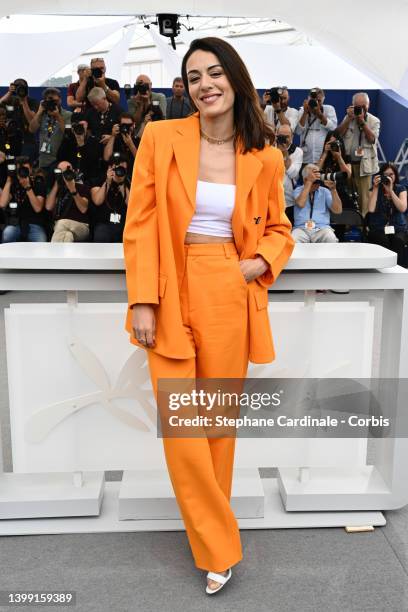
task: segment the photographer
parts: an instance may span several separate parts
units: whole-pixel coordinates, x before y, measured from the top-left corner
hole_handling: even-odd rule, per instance
[[[152,84],[150,78],[146,75],[139,75],[136,80],[132,96],[128,100],[128,110],[135,120],[136,132],[138,136],[146,115],[152,107],[154,102],[156,107],[158,102],[162,115],[162,119],[166,118],[166,112],[167,102],[164,94],[158,93],[152,91]]]
[[[31,164],[28,157],[21,157],[8,164],[8,174],[6,182],[0,196],[0,208],[4,210],[6,222],[2,237],[2,242],[6,243],[19,241],[38,242],[47,242],[47,215],[44,209],[45,194],[45,178],[39,175],[33,177]]]
[[[177,77],[173,80],[172,89],[173,96],[166,98],[167,105],[166,110],[166,119],[171,119],[182,118],[190,115],[192,111],[190,103],[188,99],[185,95],[185,90],[183,81],[181,77]]]
[[[52,179],[52,174],[57,162],[57,154],[62,142],[65,130],[65,126],[71,122],[71,113],[61,107],[61,94],[59,90],[55,88],[46,88],[43,93],[43,99],[40,103],[37,113],[30,122],[29,127],[30,132],[34,134],[39,130],[39,167],[43,169],[47,175],[47,183],[49,186]]]
[[[85,182],[89,183],[100,177],[102,171],[102,167],[100,155],[100,144],[98,140],[88,132],[88,126],[87,122],[83,117],[82,113],[73,113],[71,129],[66,128],[64,138],[58,153],[58,161],[69,161],[76,173],[77,177],[82,179]]]
[[[293,136],[291,128],[287,123],[278,128],[276,140],[276,147],[281,150],[284,159],[285,167],[284,189],[285,195],[286,207],[293,207],[295,203],[294,198],[294,190],[296,186],[301,168],[303,159],[303,152],[300,147],[296,147],[293,143]]]
[[[135,125],[131,114],[125,112],[120,115],[119,124],[115,124],[112,129],[111,137],[105,145],[104,150],[104,159],[107,163],[111,160],[114,153],[119,153],[127,160],[127,170],[129,178],[132,176],[134,161],[140,139],[135,136]]]
[[[348,188],[348,182],[352,176],[352,172],[348,157],[346,154],[343,140],[339,134],[338,128],[327,133],[322,154],[317,165],[322,173],[327,174],[338,174],[339,178],[336,182],[337,186],[337,191],[342,202],[342,207],[348,209],[352,209],[356,210],[358,205],[357,199],[353,191]]]
[[[370,102],[369,97],[365,92],[361,92],[354,95],[352,99],[352,105],[347,108],[347,113],[339,127],[339,133],[343,136],[346,151],[350,158],[352,166],[352,175],[358,191],[360,211],[364,217],[368,209],[369,190],[371,182],[371,178],[379,169],[377,146],[380,130],[380,120],[376,117],[368,112]]]
[[[46,209],[54,212],[53,216],[55,223],[51,242],[76,242],[87,241],[89,234],[89,211],[88,209],[90,198],[89,188],[84,184],[78,181],[74,170],[69,162],[64,161],[59,163],[54,172],[55,179],[54,184],[46,199]]]
[[[86,106],[85,101],[76,101],[76,94],[80,86],[85,82],[86,82],[91,73],[89,66],[85,64],[81,64],[77,66],[78,81],[72,83],[68,86],[67,93],[67,105],[70,110],[75,111],[78,109],[84,110],[85,106]]]
[[[105,181],[100,187],[93,187],[91,191],[92,200],[93,236],[93,242],[122,242],[124,228],[129,197],[130,185],[130,181],[128,177],[127,159],[124,157],[111,158]]]
[[[368,242],[381,245],[397,253],[398,257],[397,263],[402,266],[404,247],[408,243],[407,222],[405,214],[407,210],[407,194],[406,187],[400,184],[398,171],[395,165],[391,163],[386,163],[381,166],[379,174],[375,175],[368,203],[367,218],[369,231],[368,236]]]
[[[108,101],[113,104],[119,105],[120,101],[120,89],[119,84],[115,79],[111,79],[105,76],[106,72],[106,66],[103,58],[93,58],[90,65],[90,69],[85,69],[83,77],[80,81],[75,96],[76,102],[82,103],[86,110],[90,108],[89,94],[92,89],[96,87],[103,90]]]
[[[289,125],[294,133],[298,122],[299,112],[297,109],[289,107],[289,93],[286,86],[281,87],[274,87],[264,93],[263,98],[264,104],[265,102],[264,114],[268,123],[275,127],[275,131],[282,125]]]
[[[0,161],[0,189],[4,184],[7,177],[6,161],[9,161],[21,155],[22,145],[22,132],[18,128],[16,121],[8,117],[6,108],[0,108],[0,151],[2,154]]]
[[[88,99],[92,107],[86,113],[85,118],[92,135],[96,137],[103,146],[107,143],[111,136],[113,126],[119,122],[119,118],[122,112],[121,107],[113,103],[109,102],[103,89],[99,87],[94,87],[88,95]]]
[[[324,104],[325,96],[324,91],[318,87],[310,90],[309,97],[304,102],[299,114],[299,120],[297,125],[296,132],[300,135],[301,143],[300,145],[303,151],[303,164],[317,163],[322,153],[324,141],[328,131],[336,129],[337,123],[337,118],[335,110],[333,106]]]
[[[307,164],[304,168],[302,173],[304,181],[304,185],[297,187],[294,192],[295,203],[294,210],[294,228],[291,233],[296,242],[306,243],[315,242],[339,242],[330,224],[330,210],[334,213],[342,213],[342,208],[341,201],[336,190],[336,183],[332,181],[322,181],[320,177],[320,172],[318,166],[314,164]]]
[[[0,100],[0,105],[4,105],[7,110],[9,120],[15,121],[17,130],[21,133],[21,149],[18,154],[29,157],[32,163],[36,158],[37,152],[35,137],[29,130],[29,125],[38,110],[38,101],[29,96],[28,82],[23,78],[19,78],[10,84],[9,90],[6,93]]]

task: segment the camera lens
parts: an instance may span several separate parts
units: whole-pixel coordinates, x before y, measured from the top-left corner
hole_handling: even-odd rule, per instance
[[[122,178],[126,176],[126,169],[122,166],[117,166],[114,168],[114,172],[115,174],[118,178]]]

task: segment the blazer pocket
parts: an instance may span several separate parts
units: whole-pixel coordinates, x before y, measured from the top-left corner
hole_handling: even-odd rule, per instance
[[[268,305],[268,291],[266,290],[264,291],[259,291],[255,292],[255,299],[258,311],[259,310],[266,309]]]
[[[166,287],[167,281],[167,276],[160,274],[159,275],[159,297],[163,298],[165,294]]]

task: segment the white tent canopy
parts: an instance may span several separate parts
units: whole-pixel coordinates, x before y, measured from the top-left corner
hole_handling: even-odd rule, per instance
[[[237,0],[233,3],[225,0],[208,0],[204,3],[196,0],[179,0],[175,9],[174,1],[162,0],[134,2],[129,0],[117,0],[113,3],[109,0],[69,0],[38,0],[34,3],[30,0],[1,0],[0,15],[14,14],[107,15],[153,15],[159,12],[177,12],[183,15],[235,16],[279,18],[304,32],[329,50],[385,87],[390,87],[408,98],[408,55],[405,51],[406,41],[406,25],[408,21],[408,0],[389,0],[386,5],[378,0],[346,0],[336,3],[329,3],[325,0],[315,0],[312,4],[295,0],[276,1],[254,0],[250,2]]]

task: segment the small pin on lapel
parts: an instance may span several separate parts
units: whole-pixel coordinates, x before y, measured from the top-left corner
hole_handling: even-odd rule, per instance
[[[261,218],[259,215],[258,217],[254,217],[255,224],[259,224],[259,223],[261,219]]]

